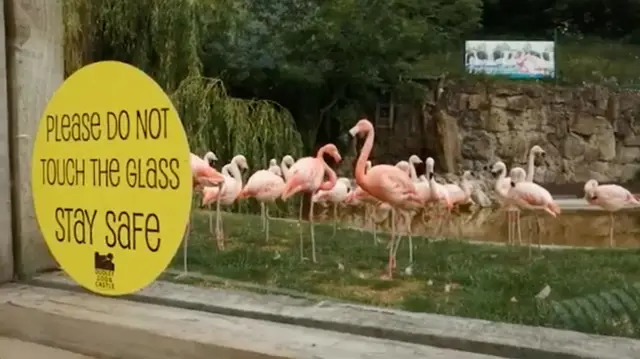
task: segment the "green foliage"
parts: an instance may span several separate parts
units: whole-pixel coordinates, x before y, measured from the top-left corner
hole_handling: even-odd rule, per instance
[[[183,0],[64,0],[65,22],[65,70],[68,75],[87,63],[103,60],[119,60],[139,67],[155,79],[170,95],[181,116],[189,141],[192,152],[200,154],[212,149],[223,161],[228,161],[236,154],[244,154],[252,170],[266,167],[269,159],[290,154],[297,158],[301,153],[302,143],[290,112],[273,102],[266,100],[249,100],[229,97],[221,81],[203,77],[200,55],[200,37],[207,28],[201,28],[203,9],[209,8],[214,9],[208,0],[187,1]]]
[[[330,141],[340,143],[339,136],[358,116],[371,115],[371,110],[381,94],[388,93],[401,85],[412,63],[422,55],[434,51],[450,41],[478,28],[483,4],[480,0],[450,1],[384,0],[343,0],[323,1],[279,0],[269,2],[241,1],[209,7],[209,13],[223,13],[227,16],[202,15],[203,26],[206,30],[202,49],[205,72],[208,76],[221,76],[234,93],[247,97],[269,98],[291,110],[309,152],[317,144]]]
[[[619,40],[625,37],[632,39],[637,28],[637,24],[640,19],[640,3],[635,0],[602,1],[598,0],[561,0],[557,1],[545,0],[530,2],[515,2],[508,0],[485,0],[483,23],[487,33],[520,34],[528,34],[528,36],[544,36],[551,37],[555,28],[566,34],[596,37]]]
[[[553,301],[550,306],[549,320],[552,325],[573,330],[603,334],[613,334],[619,336],[640,337],[640,282],[622,288],[559,301]]]
[[[211,1],[157,0],[127,1],[115,0],[65,0],[65,15],[66,69],[68,74],[85,64],[94,61],[114,59],[130,63],[142,69],[153,77],[171,96],[180,112],[193,151],[199,153],[210,149],[226,160],[238,153],[244,154],[254,168],[266,166],[270,157],[288,154],[298,156],[301,144],[290,113],[277,104],[268,101],[246,100],[229,97],[221,81],[207,79],[201,76],[202,65],[199,55],[200,36],[199,19],[202,9]]]

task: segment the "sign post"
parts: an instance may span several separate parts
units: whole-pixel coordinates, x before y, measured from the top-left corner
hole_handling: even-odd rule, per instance
[[[69,77],[60,87],[49,102],[40,120],[34,144],[32,164],[32,188],[36,217],[47,246],[63,270],[75,281],[90,291],[106,295],[122,295],[136,292],[153,282],[166,268],[178,249],[189,218],[192,192],[188,142],[178,114],[169,98],[155,81],[136,67],[113,61],[104,61],[85,66]]]

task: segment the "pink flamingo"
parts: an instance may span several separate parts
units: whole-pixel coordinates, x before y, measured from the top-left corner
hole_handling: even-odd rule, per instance
[[[525,181],[529,182],[533,182],[535,175],[535,160],[538,158],[546,159],[546,153],[539,145],[533,145],[529,151],[527,169]],[[538,216],[537,212],[534,212],[534,218],[538,231],[538,243],[540,243],[540,231],[541,225]],[[529,221],[529,236],[531,236],[533,232],[532,223],[533,222]],[[517,215],[518,227],[520,220],[520,214],[518,211],[516,214]],[[528,242],[531,243],[531,238]]]
[[[209,151],[201,158],[190,152],[190,166],[192,174],[194,191],[200,191],[205,186],[216,186],[221,184],[224,180],[223,175],[210,166],[210,162],[217,161],[217,157],[213,152]],[[182,277],[188,274],[188,242],[191,226],[191,218],[187,225],[183,241],[183,273],[179,274],[178,277]]]
[[[508,233],[508,239],[507,243],[511,245],[514,241],[514,237],[517,232],[518,242],[521,246],[522,242],[521,231],[519,217],[519,211],[518,207],[511,205],[507,205],[508,194],[511,187],[511,178],[506,176],[507,168],[503,161],[497,161],[492,167],[491,172],[496,176],[498,176],[494,188],[500,199],[507,213]]]
[[[584,186],[585,198],[589,204],[598,206],[609,212],[610,219],[609,236],[609,243],[610,247],[615,247],[614,234],[614,212],[616,212],[628,205],[640,205],[640,200],[628,190],[621,186],[613,184],[603,185],[599,185],[597,181],[591,178]]]
[[[416,174],[415,165],[417,163],[423,163],[416,155],[412,155],[408,161],[399,161],[395,166],[406,172],[410,177],[414,183],[417,195],[420,201],[407,201],[403,209],[399,211],[403,219],[409,241],[409,261],[410,265],[405,270],[406,273],[411,273],[413,261],[412,221],[416,211],[423,208],[429,197],[429,194],[422,185]],[[399,237],[394,250],[394,257],[395,257],[399,248],[403,236],[399,236]]]
[[[366,135],[366,139],[356,164],[355,171],[355,175],[356,183],[365,191],[382,202],[387,203],[392,206],[392,228],[391,243],[389,251],[388,276],[385,278],[392,279],[393,269],[395,266],[394,245],[396,236],[395,219],[395,209],[399,209],[406,208],[408,202],[416,202],[422,205],[422,201],[418,195],[409,175],[401,169],[395,166],[382,164],[374,166],[365,174],[366,163],[373,148],[375,133],[373,125],[366,119],[361,119],[354,127],[349,130],[350,136],[362,135]]]
[[[242,188],[242,176],[240,169],[248,170],[248,165],[245,156],[241,155],[235,155],[232,159],[230,163],[224,166],[222,170],[224,178],[222,185],[217,187],[203,187],[203,193],[202,206],[208,205],[216,201],[216,236],[217,246],[220,250],[224,249],[224,236],[221,217],[220,204],[229,205],[233,204],[236,200]],[[209,213],[211,223],[211,213]]]
[[[425,162],[426,164],[426,172],[428,179],[430,196],[428,198],[428,202],[435,205],[443,204],[447,207],[447,212],[441,215],[441,218],[437,227],[436,233],[439,233],[446,218],[451,215],[451,211],[453,207],[453,204],[450,198],[449,193],[444,185],[436,182],[434,169],[435,165],[435,161],[432,157],[428,157]]]
[[[448,196],[453,206],[457,206],[469,204],[473,202],[471,195],[473,191],[473,186],[470,181],[473,179],[471,171],[463,171],[459,184],[453,183],[448,183],[443,185],[448,192]],[[458,230],[458,236],[461,237],[462,235],[462,226],[456,226]],[[449,221],[451,221],[451,217],[449,217]]]
[[[298,192],[307,192],[313,194],[319,190],[330,190],[336,185],[337,179],[336,173],[330,168],[324,160],[324,154],[331,156],[337,164],[342,160],[341,156],[334,144],[327,144],[319,149],[315,157],[304,157],[295,162],[288,170],[289,177],[286,181],[282,195],[282,199],[286,200]],[[315,237],[313,215],[313,205],[310,205],[309,214],[309,218],[311,234],[312,254],[312,261],[316,263]],[[301,259],[304,260],[303,249],[303,241],[301,235],[300,248]],[[328,176],[328,180],[323,183],[325,174]],[[300,212],[300,227],[302,222],[302,217]]]
[[[275,159],[271,159],[269,170],[260,170],[254,173],[248,180],[246,184],[239,194],[238,199],[253,197],[260,202],[265,224],[265,241],[269,243],[269,216],[267,203],[274,203],[282,194],[285,184],[282,176],[282,172]]]
[[[313,195],[311,201],[312,206],[316,203],[325,203],[327,202],[331,204],[333,209],[333,221],[334,221],[332,238],[336,234],[338,219],[338,205],[344,203],[348,195],[351,184],[351,180],[345,177],[339,177],[334,187],[330,190],[320,190]]]
[[[221,173],[212,167],[210,166],[210,162],[214,162],[218,160],[217,156],[213,152],[209,151],[201,158],[191,152],[190,157],[190,165],[193,177],[193,187],[195,191],[201,190],[203,186],[214,186],[221,183],[224,179]]]
[[[521,209],[538,210],[542,210],[550,214],[554,218],[561,213],[561,209],[554,200],[548,190],[541,186],[535,183],[526,181],[526,172],[520,167],[515,167],[510,170],[511,184],[507,197],[507,205],[515,205]],[[529,237],[529,254],[531,257],[531,237]],[[540,248],[540,238],[538,244]]]
[[[345,200],[346,204],[354,207],[364,205],[364,219],[363,223],[366,229],[368,221],[370,225],[373,233],[373,244],[376,245],[380,242],[377,237],[377,226],[376,207],[379,206],[380,202],[363,190],[356,184],[354,184],[351,189]],[[365,174],[372,166],[372,161],[366,161]]]

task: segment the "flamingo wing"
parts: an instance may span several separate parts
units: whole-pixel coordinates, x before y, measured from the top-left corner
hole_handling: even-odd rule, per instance
[[[496,181],[495,189],[498,194],[502,197],[507,197],[507,195],[511,187],[511,179],[510,177],[506,177]]]
[[[370,194],[379,200],[396,204],[399,204],[409,197],[418,198],[414,184],[406,173],[397,167],[388,165],[378,165],[371,168],[367,175],[372,183]]]
[[[331,198],[331,191],[329,190],[320,190],[313,194],[312,199],[313,202],[316,203],[325,201]]]
[[[220,187],[215,186],[217,187],[204,187],[202,190],[203,195],[202,202],[202,206],[205,206],[213,203],[217,200]]]
[[[416,191],[421,199],[425,202],[429,201],[431,197],[431,195],[428,182],[423,181],[419,181],[414,184]]]
[[[289,177],[286,182],[285,188],[283,191],[283,199],[285,200],[294,194],[302,191],[315,192],[321,183],[324,175],[324,169],[320,163],[319,167],[317,161],[314,157],[304,157],[295,162],[289,169]]]
[[[594,193],[596,196],[606,200],[622,200],[622,201],[630,199],[633,196],[630,191],[618,185],[614,185],[600,185],[595,189]]]
[[[259,188],[255,195],[257,199],[262,201],[267,200],[274,200],[281,195],[285,185],[284,181],[281,177],[277,176],[273,176],[272,178],[267,178],[262,184]]]
[[[554,201],[553,200],[550,194],[547,190],[533,182],[520,182],[512,189],[518,198],[526,203],[531,206],[544,206]]]
[[[253,197],[269,182],[271,175],[275,175],[273,173],[267,170],[258,170],[250,177],[239,195],[240,198]]]
[[[222,174],[210,166],[206,161],[199,157],[191,153],[190,158],[190,165],[192,173],[194,180],[194,185],[209,186],[213,186],[221,183],[224,179]]]

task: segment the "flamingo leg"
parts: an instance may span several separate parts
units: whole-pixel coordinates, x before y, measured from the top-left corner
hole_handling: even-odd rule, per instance
[[[507,229],[508,233],[507,237],[507,244],[512,246],[513,242],[513,230],[512,219],[513,221],[512,211],[508,208],[506,212],[507,224]]]
[[[262,230],[264,231],[266,227],[265,207],[265,206],[264,202],[260,202],[261,212],[261,218]]]
[[[370,218],[369,213],[369,206],[366,204],[364,204],[364,228],[366,229],[370,227],[371,225],[372,229],[371,227],[373,234],[373,243],[374,247],[377,243],[377,240],[376,235],[375,226],[373,226],[373,220]]]
[[[387,275],[385,279],[392,279],[393,271],[393,256],[395,237],[395,222],[396,221],[392,220],[391,227],[391,236],[390,241],[391,245],[389,247],[389,255],[387,269]],[[395,217],[395,212],[396,211],[392,210],[392,217]]]
[[[214,234],[213,215],[211,204],[208,204],[207,207],[208,207],[209,225],[210,234],[212,235]]]
[[[434,235],[435,237],[439,237],[441,235],[442,227],[443,227],[444,215],[442,212],[438,211],[437,214],[438,219],[438,223],[435,230]]]
[[[537,230],[538,236],[538,250],[541,251],[541,243],[542,231],[542,227],[540,222],[540,218],[536,215],[535,219],[536,223]]]
[[[265,218],[264,216],[265,224],[265,242],[269,242],[270,231],[269,224],[269,216],[268,211],[269,207],[268,206],[264,206],[264,210]]]
[[[609,245],[611,248],[615,247],[614,232],[614,217],[613,212],[610,212],[610,219],[609,238]]]
[[[406,229],[406,236],[408,237],[409,241],[409,263],[412,264],[413,262],[413,244],[412,240],[411,217],[411,213],[409,212],[403,212],[403,218]],[[395,247],[394,253],[394,257],[395,259],[402,237],[399,237]]]
[[[456,218],[458,219],[458,224],[454,226],[458,229],[457,230],[458,239],[462,239],[463,235],[463,232],[462,219],[460,207],[458,207],[458,214]]]
[[[315,230],[314,219],[314,207],[313,203],[311,203],[309,211],[309,222],[311,235],[312,257],[312,261],[313,263],[317,263],[316,255],[315,240],[315,233],[314,228]]]
[[[376,245],[382,242],[378,239],[377,234],[377,224],[374,217],[375,212],[375,208],[371,205],[365,204],[366,208],[368,208],[369,216],[370,214],[370,218],[369,220],[372,228],[374,245]]]
[[[222,191],[222,186],[220,186],[217,196],[216,203],[216,236],[217,248],[220,250],[224,250],[224,235],[222,231],[222,222],[220,204],[220,198]]]
[[[185,277],[188,273],[188,241],[191,228],[191,215],[187,224],[183,240],[183,272],[177,275],[175,278],[178,279]]]
[[[437,233],[437,236],[441,236],[444,229],[444,224],[450,219],[451,213],[451,209],[446,208],[446,212],[442,213],[440,213],[440,217],[436,233]]]
[[[515,213],[516,218],[515,225],[517,232],[518,240],[518,244],[521,245],[522,245],[522,240],[521,225],[521,221],[520,214],[521,214],[520,210],[517,210]]]
[[[406,232],[406,236],[408,237],[409,243],[409,263],[412,264],[413,262],[413,249],[412,228],[412,213],[410,212],[405,212],[404,217]]]
[[[300,249],[300,258],[302,261],[306,259],[304,256],[303,239],[302,225],[303,213],[303,198],[301,198],[299,210],[299,224],[298,222],[299,227],[300,245],[299,243]],[[313,206],[313,203],[311,203],[311,206]]]
[[[394,245],[394,244],[398,239],[399,241],[397,230],[397,224],[396,222],[397,218],[396,214],[397,214],[395,209],[391,209],[391,219],[392,233],[390,245],[391,253],[392,254],[391,259],[391,265],[389,269],[390,270],[389,277],[391,280],[392,276],[392,270],[396,268],[396,260],[395,253],[393,253]]]
[[[407,227],[409,243],[409,260],[410,264],[412,264],[414,260],[413,244],[412,231],[412,219],[411,214],[407,223]]]
[[[395,261],[396,255],[401,243],[401,241],[403,238],[402,234],[397,237],[397,242],[396,240],[395,245],[392,246],[394,260],[393,263],[393,268],[391,269],[395,269],[396,268],[396,264]]]
[[[333,204],[333,216],[334,222],[332,238],[335,237],[337,229],[338,217],[338,205],[335,201]]]

